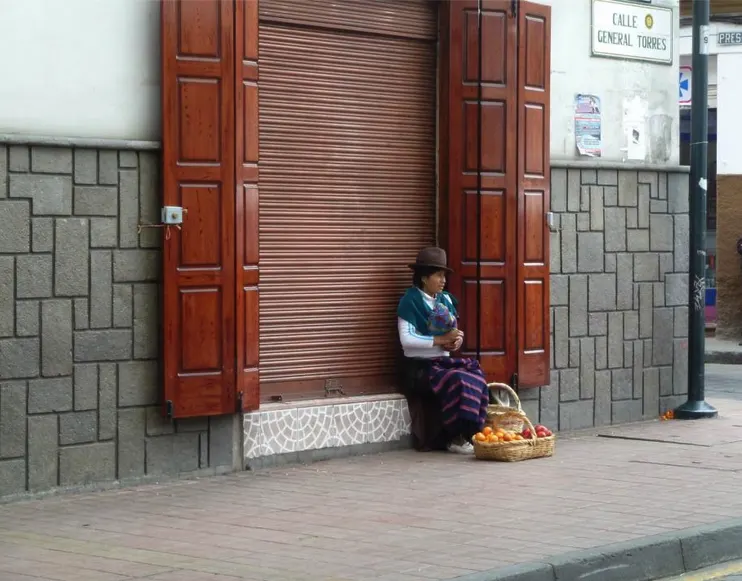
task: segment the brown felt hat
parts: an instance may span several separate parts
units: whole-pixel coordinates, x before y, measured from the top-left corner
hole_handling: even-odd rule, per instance
[[[421,268],[435,268],[449,272],[453,272],[447,265],[447,255],[444,249],[436,247],[429,247],[421,250],[418,254],[415,263],[409,265],[410,268],[414,270]]]

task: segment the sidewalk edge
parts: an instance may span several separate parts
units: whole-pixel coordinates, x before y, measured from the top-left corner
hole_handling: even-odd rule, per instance
[[[742,558],[742,519],[738,518],[686,529],[559,555],[534,562],[525,563],[464,576],[449,581],[650,581],[679,575],[722,563]]]

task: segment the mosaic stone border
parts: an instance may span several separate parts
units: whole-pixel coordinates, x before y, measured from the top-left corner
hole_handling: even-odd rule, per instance
[[[276,406],[266,406],[260,411],[244,414],[243,424],[244,434],[244,453],[246,460],[268,456],[327,448],[396,441],[410,434],[410,417],[406,401],[403,397],[392,396],[381,399],[364,398],[341,400],[331,404],[314,402],[288,407],[284,404]]]

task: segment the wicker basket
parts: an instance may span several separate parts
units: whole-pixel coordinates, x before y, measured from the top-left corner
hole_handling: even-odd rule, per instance
[[[555,446],[555,435],[544,438],[537,438],[534,427],[528,418],[524,416],[524,420],[531,432],[531,438],[512,442],[499,442],[495,443],[479,442],[472,438],[476,458],[480,460],[507,462],[515,462],[530,459],[553,456]],[[515,414],[519,413],[514,410],[502,415]]]
[[[491,404],[487,407],[487,419],[486,424],[494,429],[500,429],[518,432],[522,431],[525,424],[524,420],[526,416],[521,407],[521,403],[517,394],[509,385],[501,383],[492,383],[488,385],[490,392],[497,403]],[[505,405],[494,393],[493,389],[501,389],[507,391],[517,407],[510,405]]]

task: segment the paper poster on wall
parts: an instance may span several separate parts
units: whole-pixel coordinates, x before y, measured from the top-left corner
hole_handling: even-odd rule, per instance
[[[575,98],[575,135],[576,147],[580,155],[592,157],[601,157],[602,151],[601,120],[601,103],[600,98],[594,95],[581,94],[577,94]]]
[[[626,136],[626,159],[638,161],[646,159],[647,153],[646,131],[647,105],[641,97],[635,96],[633,98],[624,100],[623,122],[623,126]]]

